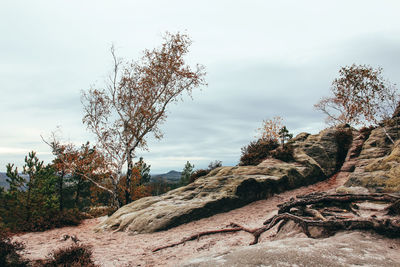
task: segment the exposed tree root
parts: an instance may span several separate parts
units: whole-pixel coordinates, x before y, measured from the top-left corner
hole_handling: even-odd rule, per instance
[[[332,205],[336,203],[350,203],[356,201],[375,201],[394,202],[400,198],[399,196],[392,195],[388,194],[333,194],[329,195],[325,194],[308,194],[310,195],[298,196],[296,200],[292,199],[288,202],[278,205],[279,209],[278,214],[282,213],[289,212],[291,208],[300,206],[304,206],[312,204],[316,204],[318,203],[326,205]]]
[[[210,235],[219,233],[234,232],[240,231],[244,229],[240,228],[235,225],[234,228],[221,229],[208,231],[201,232],[190,236],[181,240],[181,241],[167,245],[156,248],[151,251],[154,252],[155,252],[163,249],[173,247],[182,244],[187,243],[185,242],[197,239],[198,239],[202,236]]]
[[[400,220],[398,212],[400,203],[400,196],[385,194],[334,194],[315,193],[301,196],[279,205],[279,209],[278,214],[264,222],[264,226],[254,229],[250,229],[232,222],[230,228],[207,231],[198,233],[185,238],[178,242],[163,246],[152,250],[154,252],[179,245],[192,240],[198,239],[202,236],[223,233],[243,231],[253,235],[254,239],[249,245],[258,244],[260,235],[278,225],[278,229],[288,221],[292,221],[299,225],[304,233],[309,237],[314,237],[310,234],[309,227],[318,227],[332,234],[342,230],[371,230],[389,237],[400,237]],[[352,203],[360,201],[376,201],[393,203],[384,210],[386,212],[385,217],[379,218],[375,215],[366,218],[360,216],[356,210],[357,206]],[[396,217],[386,217],[393,214]],[[346,209],[341,208],[344,205]]]

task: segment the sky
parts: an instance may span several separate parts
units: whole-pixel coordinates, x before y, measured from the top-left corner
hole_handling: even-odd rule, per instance
[[[54,0],[1,0],[0,8],[0,171],[5,171],[7,162],[21,167],[27,152],[34,150],[40,159],[50,164],[52,157],[50,149],[42,140],[58,129],[64,141],[79,145],[88,141],[95,144],[95,136],[82,125],[83,109],[80,99],[82,92],[94,86],[101,88],[112,67],[110,48],[113,43],[118,56],[128,60],[138,60],[143,50],[160,46],[165,31],[187,33],[193,41],[186,62],[191,65],[199,63],[206,67],[208,85],[194,90],[193,99],[184,96],[184,101],[169,106],[167,120],[161,127],[165,137],[159,141],[148,135],[149,151],[136,151],[151,167],[152,174],[182,169],[187,160],[199,168],[206,168],[210,161],[219,160],[226,166],[235,166],[240,158],[241,148],[254,139],[263,120],[280,115],[290,132],[297,134],[301,132],[317,133],[325,127],[324,116],[312,107],[321,97],[328,96],[331,84],[341,67],[353,64],[365,64],[383,68],[385,77],[393,83],[400,84],[400,0],[339,0],[331,1],[309,0],[237,0],[233,1],[217,0],[210,1],[158,0],[141,1],[131,0],[96,1]]]

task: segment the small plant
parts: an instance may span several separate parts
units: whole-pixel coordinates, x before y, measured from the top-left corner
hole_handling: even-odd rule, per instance
[[[77,266],[93,267],[97,266],[92,259],[92,252],[91,247],[86,245],[76,244],[70,247],[66,248],[60,249],[52,253],[48,256],[48,260],[43,264],[43,267],[70,266],[74,266],[79,267]]]
[[[258,165],[263,160],[269,156],[271,156],[271,151],[275,149],[279,146],[277,140],[271,140],[273,139],[268,140],[260,139],[259,140],[250,142],[250,144],[242,148],[242,154],[241,156],[239,165],[241,166],[252,165]]]
[[[275,116],[275,117],[269,120],[264,120],[261,128],[258,128],[258,130],[261,135],[261,139],[267,141],[278,141],[280,137],[280,131],[283,127],[282,122],[282,118],[278,116]]]
[[[222,161],[218,160],[216,160],[211,162],[210,162],[208,166],[208,170],[210,171],[219,167],[222,167]]]
[[[271,157],[281,160],[285,162],[289,162],[294,160],[293,153],[294,150],[292,145],[288,144],[284,145],[286,146],[280,146],[271,152]]]
[[[208,174],[213,170],[219,167],[222,167],[222,161],[218,160],[217,160],[210,162],[208,166],[208,169],[199,169],[193,172],[191,176],[190,175],[190,179],[189,183],[191,183],[198,179],[200,177],[204,176]]]
[[[18,229],[16,230],[29,231],[44,231],[49,229],[58,228],[66,226],[75,226],[79,225],[82,220],[87,218],[89,218],[77,210],[70,209],[72,210],[65,210],[48,214],[42,217],[36,217],[30,221],[25,223],[24,228]]]
[[[0,230],[0,266],[13,266],[17,267],[28,266],[28,262],[22,259],[18,252],[24,249],[24,247],[23,243],[17,242],[12,242],[8,234],[5,230],[1,229]]]
[[[195,171],[194,171],[192,175],[190,177],[190,183],[194,182],[196,180],[201,177],[205,176],[211,171],[209,170],[203,169],[199,169]]]
[[[281,142],[282,147],[284,147],[285,143],[289,140],[293,138],[293,134],[289,133],[288,128],[287,130],[286,126],[283,126],[279,131],[279,135]]]

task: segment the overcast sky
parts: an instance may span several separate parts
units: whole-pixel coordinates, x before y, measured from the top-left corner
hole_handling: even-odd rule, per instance
[[[193,41],[187,60],[189,64],[202,63],[206,68],[208,86],[196,91],[193,100],[187,98],[182,102],[170,107],[168,120],[163,124],[164,138],[159,141],[149,140],[149,152],[137,152],[151,165],[152,173],[161,173],[170,170],[181,170],[188,159],[197,168],[206,167],[211,160],[222,160],[224,165],[237,165],[241,149],[253,139],[263,120],[278,115],[282,117],[289,130],[296,134],[303,131],[316,133],[325,127],[323,115],[313,109],[313,105],[322,97],[328,95],[331,82],[338,74],[339,67],[355,63],[383,67],[385,76],[392,82],[400,84],[400,1],[376,0],[315,1],[305,0],[188,1],[166,0],[151,1],[117,0],[109,1],[1,0],[0,8],[0,171],[5,171],[5,165],[10,162],[22,167],[24,156],[31,150],[37,151],[39,158],[48,163],[52,158],[50,150],[41,140],[40,135],[47,136],[60,125],[64,140],[80,144],[89,141],[94,142],[94,137],[82,124],[81,92],[94,84],[101,87],[111,70],[112,60],[109,49],[114,42],[118,56],[128,59],[138,59],[143,49],[157,47],[161,42],[164,31],[188,33]]]

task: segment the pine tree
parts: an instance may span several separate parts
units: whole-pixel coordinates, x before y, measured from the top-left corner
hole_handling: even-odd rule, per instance
[[[151,165],[148,165],[144,162],[143,157],[140,157],[139,161],[135,163],[135,168],[139,169],[140,175],[139,185],[142,185],[148,183],[150,180],[151,179],[150,170]]]
[[[187,161],[181,174],[180,184],[183,185],[187,185],[189,183],[191,175],[193,174],[194,167],[195,166],[189,163],[191,162]]]
[[[286,140],[290,140],[293,136],[293,134],[290,134],[287,128],[285,127],[287,126],[284,126],[280,129],[279,134],[279,135],[281,142],[283,148]]]

